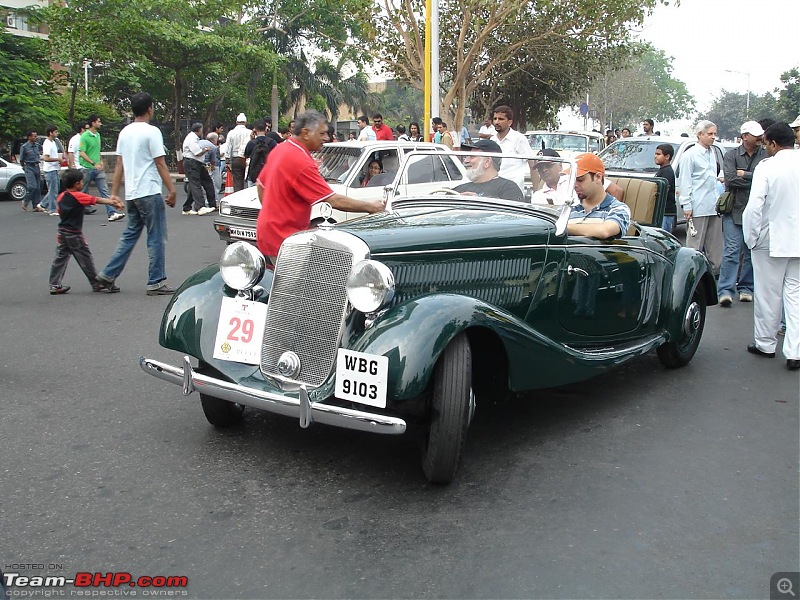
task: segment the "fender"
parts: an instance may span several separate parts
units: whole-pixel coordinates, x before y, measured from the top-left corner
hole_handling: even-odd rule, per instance
[[[718,303],[716,284],[710,264],[703,254],[687,247],[681,247],[676,256],[672,279],[673,284],[668,303],[664,310],[668,313],[666,329],[670,340],[676,340],[680,339],[683,320],[687,305],[697,286],[703,286],[707,307]]]
[[[225,284],[219,272],[219,265],[213,264],[191,276],[180,286],[167,306],[163,316],[159,336],[159,344],[163,347],[187,354],[213,366],[218,372],[235,381],[253,373],[258,367],[214,359],[212,355],[216,336],[222,297],[236,297],[236,292]],[[258,285],[268,291],[271,287],[273,275],[272,270],[267,270]],[[268,300],[268,293],[263,292],[256,295],[256,300],[265,304]]]
[[[388,397],[401,401],[418,396],[425,391],[439,357],[449,343],[462,331],[478,327],[490,330],[499,337],[505,351],[511,377],[508,383],[509,389],[516,390],[551,387],[576,380],[576,372],[591,378],[619,360],[605,361],[585,356],[554,341],[535,330],[515,316],[474,298],[452,294],[440,294],[421,297],[390,309],[381,315],[373,326],[349,342],[348,349],[389,357]],[[572,355],[574,363],[565,367],[564,354]],[[475,348],[476,354],[480,352],[480,348]]]

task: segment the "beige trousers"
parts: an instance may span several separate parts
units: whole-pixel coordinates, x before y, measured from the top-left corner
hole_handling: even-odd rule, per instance
[[[704,217],[693,217],[693,221],[697,234],[690,237],[687,226],[686,246],[700,251],[704,253],[711,264],[714,276],[718,276],[721,265],[723,246],[723,241],[722,220],[717,215]]]

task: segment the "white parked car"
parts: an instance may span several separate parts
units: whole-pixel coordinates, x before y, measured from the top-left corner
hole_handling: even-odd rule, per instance
[[[26,182],[24,170],[19,164],[0,159],[0,192],[14,200],[20,201],[23,200],[26,194]]]
[[[671,163],[677,174],[679,161],[686,151],[697,144],[697,138],[658,136],[627,137],[616,141],[600,153],[600,157],[603,161],[607,173],[638,177],[651,177],[660,168],[654,163],[655,150],[658,145],[668,143],[674,148],[674,154]],[[715,141],[713,146],[716,159],[721,172],[723,156],[727,149],[721,142]]]
[[[572,159],[578,154],[588,152],[598,153],[605,148],[605,137],[601,134],[596,132],[576,131],[554,131],[532,130],[525,133],[535,154],[546,148],[550,148],[558,152],[562,158]]]
[[[362,142],[350,141],[338,143],[327,143],[315,156],[321,173],[335,192],[357,199],[377,199],[394,195],[420,194],[442,187],[467,181],[465,168],[458,159],[443,156],[449,152],[447,146],[421,142],[377,141]],[[261,207],[255,187],[250,187],[223,198],[219,203],[219,212],[214,221],[214,227],[221,239],[227,243],[239,240],[256,241],[256,221]],[[398,181],[400,166],[406,156],[415,150],[432,150],[443,153],[441,158],[436,154],[414,164],[403,177],[403,182]],[[367,213],[348,213],[333,209],[329,220],[335,223],[347,221]],[[382,162],[383,172],[367,181],[369,163],[377,158]],[[311,224],[315,226],[323,220],[318,204],[312,207]],[[425,174],[416,175],[417,171]]]
[[[671,163],[675,172],[676,180],[679,175],[679,162],[684,153],[698,143],[696,137],[646,136],[619,139],[606,147],[599,155],[605,166],[607,176],[622,176],[647,178],[652,177],[659,168],[654,162],[655,150],[658,145],[667,143],[673,146],[674,153]],[[723,157],[727,149],[721,142],[715,141],[713,145],[714,155],[717,162],[718,174],[722,175]],[[682,213],[679,209],[676,222],[680,224],[686,222]]]

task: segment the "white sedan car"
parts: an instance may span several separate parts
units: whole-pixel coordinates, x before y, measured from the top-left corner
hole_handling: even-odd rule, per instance
[[[449,152],[446,146],[422,142],[376,141],[362,142],[351,141],[339,143],[327,143],[315,156],[321,173],[335,192],[357,199],[377,199],[394,195],[420,194],[467,181],[466,172],[460,160],[444,155]],[[250,187],[223,198],[219,204],[219,212],[214,221],[214,227],[223,242],[229,243],[239,240],[256,241],[256,222],[261,205],[255,187]],[[436,154],[420,159],[403,176],[403,181],[398,181],[400,166],[406,156],[415,150],[435,150],[442,153],[441,157]],[[336,223],[346,221],[365,214],[343,212],[334,209],[329,220]],[[376,158],[382,163],[382,173],[367,180],[369,165]],[[318,204],[312,207],[311,225],[315,226],[323,220]]]

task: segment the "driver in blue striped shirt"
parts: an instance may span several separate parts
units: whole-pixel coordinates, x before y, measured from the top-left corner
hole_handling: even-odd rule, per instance
[[[606,192],[603,188],[605,169],[601,159],[593,153],[582,153],[575,157],[577,167],[575,185],[575,190],[579,200],[578,204],[573,205],[567,230],[568,234],[604,239],[622,237],[627,231],[631,217],[629,207]]]

